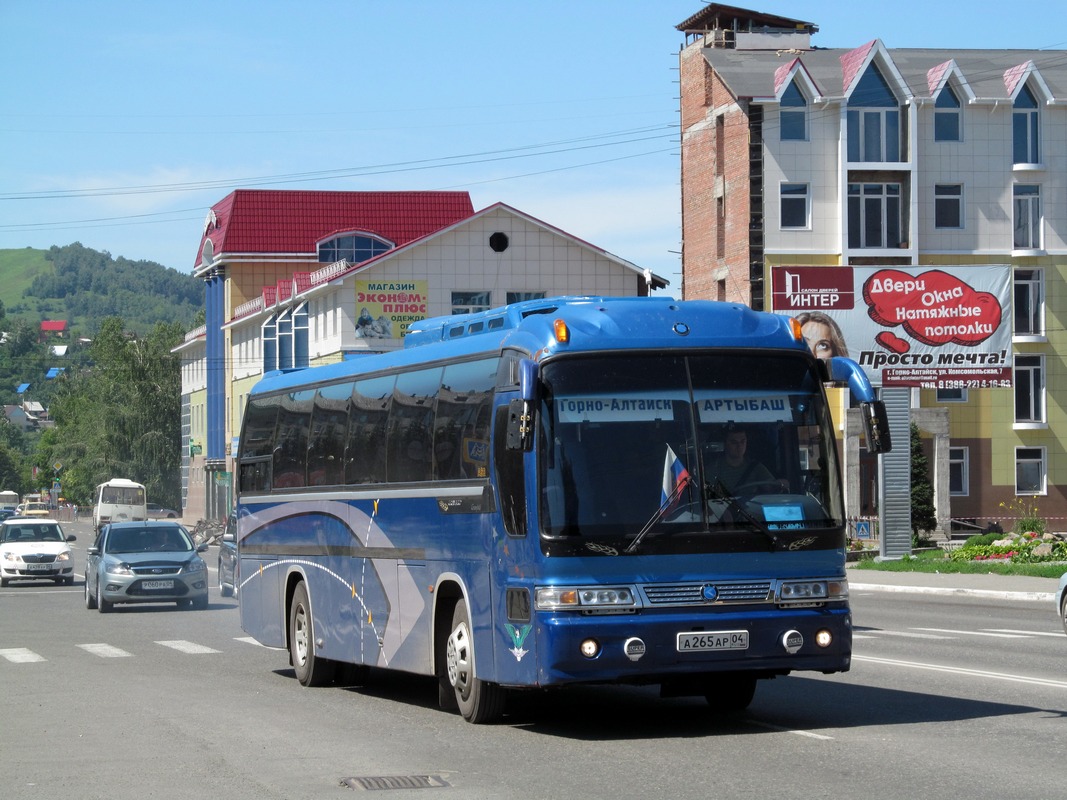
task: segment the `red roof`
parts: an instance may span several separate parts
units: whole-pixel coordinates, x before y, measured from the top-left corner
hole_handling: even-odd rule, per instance
[[[59,320],[43,320],[40,325],[40,330],[43,332],[64,332],[67,328],[67,321]]]
[[[216,255],[224,253],[315,254],[317,243],[333,234],[354,231],[374,234],[399,246],[471,216],[475,212],[468,192],[436,191],[395,192],[290,191],[279,190],[236,190],[212,207],[196,258],[196,265],[200,264],[205,240],[210,238]]]

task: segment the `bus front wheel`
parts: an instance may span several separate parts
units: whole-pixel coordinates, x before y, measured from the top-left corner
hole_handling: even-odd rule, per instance
[[[297,678],[302,685],[309,687],[327,685],[333,678],[333,663],[315,654],[314,625],[311,606],[305,584],[301,582],[295,587],[289,614],[289,645],[291,662]]]
[[[453,614],[451,629],[446,646],[446,665],[448,681],[454,690],[456,702],[464,719],[475,724],[490,722],[498,718],[503,712],[504,690],[497,685],[477,678],[472,628],[465,600],[457,601]]]

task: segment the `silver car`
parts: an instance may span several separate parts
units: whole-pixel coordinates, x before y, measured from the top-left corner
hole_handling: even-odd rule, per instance
[[[115,604],[175,602],[179,607],[188,606],[200,609],[208,607],[208,567],[199,554],[207,549],[207,544],[196,547],[188,531],[181,524],[171,521],[113,522],[103,527],[92,547],[88,548],[85,587],[85,604],[87,609],[97,609],[101,612],[110,612]]]

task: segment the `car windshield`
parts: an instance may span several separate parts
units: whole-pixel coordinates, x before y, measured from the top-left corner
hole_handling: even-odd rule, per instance
[[[163,552],[190,552],[193,548],[192,541],[185,530],[177,526],[165,527],[133,527],[116,529],[109,532],[104,551],[110,553]]]
[[[549,538],[591,537],[627,542],[644,529],[696,533],[762,529],[770,530],[835,528],[843,524],[835,445],[819,377],[806,353],[736,352],[668,357],[610,357],[561,359],[545,365],[540,421],[540,510],[542,533]]]
[[[64,538],[58,526],[43,524],[6,525],[3,536],[3,542],[63,542]]]

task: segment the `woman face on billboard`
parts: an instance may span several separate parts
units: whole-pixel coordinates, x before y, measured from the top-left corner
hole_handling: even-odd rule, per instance
[[[826,359],[836,356],[848,356],[847,350],[840,329],[832,319],[824,314],[816,312],[802,314],[797,317],[805,341],[811,351],[817,358]]]

